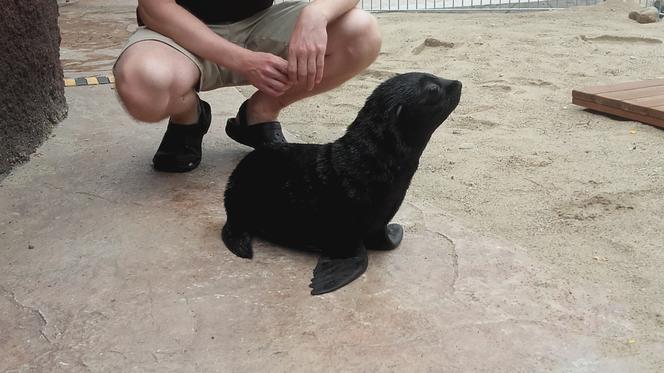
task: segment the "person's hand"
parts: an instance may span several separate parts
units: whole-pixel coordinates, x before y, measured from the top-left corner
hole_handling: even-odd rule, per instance
[[[241,60],[239,69],[241,74],[254,86],[261,91],[275,97],[283,95],[292,85],[288,77],[288,62],[280,57],[269,53],[248,51]]]
[[[316,84],[320,83],[323,77],[325,56],[327,44],[327,19],[319,10],[310,5],[304,8],[299,17],[290,40],[288,55],[288,77],[292,84],[306,84],[307,90],[312,90]]]

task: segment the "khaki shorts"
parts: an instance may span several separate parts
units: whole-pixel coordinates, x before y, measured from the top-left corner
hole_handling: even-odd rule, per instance
[[[301,10],[309,3],[305,2],[293,1],[276,4],[246,19],[233,23],[212,25],[208,25],[214,32],[225,39],[250,50],[272,53],[286,59],[291,35]],[[121,52],[136,43],[147,40],[160,41],[174,48],[192,60],[200,71],[199,91],[207,91],[222,87],[244,85],[250,84],[242,76],[216,64],[193,54],[178,44],[172,39],[144,27],[139,27],[129,39]]]

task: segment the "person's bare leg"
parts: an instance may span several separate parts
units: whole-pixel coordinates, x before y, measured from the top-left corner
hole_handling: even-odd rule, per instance
[[[155,41],[141,41],[131,46],[121,55],[114,68],[118,95],[129,113],[137,120],[148,122],[156,122],[171,117],[168,126],[160,144],[152,160],[153,167],[156,171],[169,172],[187,172],[197,168],[202,159],[202,137],[207,133],[211,119],[209,105],[198,98],[195,88],[198,84],[200,75],[198,67],[188,57],[177,50],[163,43]]]
[[[363,70],[375,61],[379,53],[381,44],[381,38],[377,23],[374,17],[367,12],[357,9],[353,9],[328,26],[328,44],[326,53],[323,80],[309,92],[305,86],[297,84],[280,97],[272,97],[260,91],[256,92],[249,100],[247,110],[247,118],[248,124],[253,124],[272,121],[276,120],[281,110],[291,104],[304,98],[313,96],[332,89],[342,84]]]
[[[147,40],[136,43],[127,49],[120,57],[115,65],[114,72],[117,92],[126,109],[131,116],[140,121],[147,122],[157,122],[170,117],[172,122],[180,124],[194,124],[198,118],[198,98],[194,88],[198,85],[200,72],[195,64],[187,57],[173,48],[163,43],[156,41]]]

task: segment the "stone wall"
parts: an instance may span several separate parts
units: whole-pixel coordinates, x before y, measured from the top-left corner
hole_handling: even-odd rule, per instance
[[[0,83],[0,175],[6,172],[15,164],[27,160],[29,156],[48,136],[54,124],[59,122],[66,116],[67,108],[64,95],[63,74],[59,59],[60,34],[57,22],[58,12],[57,0],[3,0],[0,9]]]

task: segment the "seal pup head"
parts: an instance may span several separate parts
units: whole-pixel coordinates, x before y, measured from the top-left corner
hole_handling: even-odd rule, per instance
[[[373,127],[374,131],[388,128],[397,130],[405,141],[427,141],[438,126],[443,123],[454,110],[458,104],[461,96],[462,85],[460,81],[443,79],[431,74],[413,72],[398,75],[389,79],[378,86],[367,100],[365,105],[358,115],[358,120],[353,124]]]

